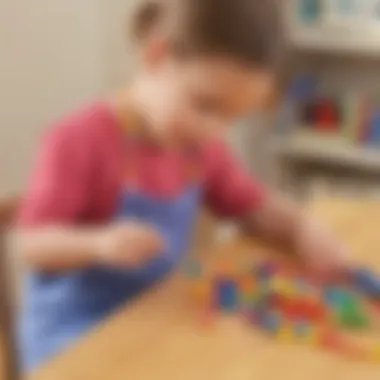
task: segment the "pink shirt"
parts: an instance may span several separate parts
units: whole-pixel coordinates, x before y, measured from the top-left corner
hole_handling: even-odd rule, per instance
[[[43,139],[20,210],[19,221],[22,225],[32,226],[51,223],[82,224],[107,222],[114,212],[115,204],[122,189],[132,183],[158,196],[170,196],[181,190],[188,180],[194,157],[183,153],[164,152],[148,144],[127,142],[126,132],[120,126],[106,103],[99,102],[67,117],[47,132]],[[264,192],[261,186],[250,178],[242,166],[237,161],[223,142],[214,140],[196,154],[196,167],[203,190],[205,204],[216,214],[225,217],[240,217],[247,210],[258,206],[262,200]]]

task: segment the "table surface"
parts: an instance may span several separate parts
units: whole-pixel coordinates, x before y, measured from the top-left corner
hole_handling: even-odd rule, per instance
[[[323,378],[342,380],[379,380],[380,366],[365,363],[351,362],[318,349],[297,345],[291,345],[270,340],[243,323],[236,317],[219,317],[213,328],[201,328],[184,294],[184,287],[180,278],[172,278],[165,284],[127,308],[122,309],[65,353],[29,377],[33,380],[93,380],[116,379],[199,380],[251,380],[255,378],[265,380],[273,380],[289,371],[293,380],[304,379],[306,374],[309,380],[319,380]],[[380,242],[380,202],[333,200],[329,199],[313,203],[309,209],[324,219],[349,246],[357,259],[380,269],[380,256],[378,249]],[[252,243],[243,239],[219,246],[217,250],[236,252],[250,248]]]

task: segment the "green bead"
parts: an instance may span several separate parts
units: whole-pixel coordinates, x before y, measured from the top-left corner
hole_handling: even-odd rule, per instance
[[[367,326],[369,322],[367,316],[359,310],[356,308],[346,308],[341,311],[339,318],[339,322],[343,327],[352,328],[363,328]]]
[[[244,293],[240,295],[240,301],[243,306],[249,306],[254,304],[255,300],[255,295],[250,293]]]
[[[345,321],[344,322],[344,326],[350,328],[357,329],[361,329],[366,327],[367,326],[367,322],[364,318],[360,316],[361,317],[356,317],[350,318]]]
[[[202,267],[199,261],[195,260],[189,260],[183,264],[183,271],[188,277],[197,278],[201,277],[202,275]]]

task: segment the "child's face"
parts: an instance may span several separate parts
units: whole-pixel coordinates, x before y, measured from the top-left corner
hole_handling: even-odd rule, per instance
[[[272,73],[263,70],[246,67],[230,59],[217,58],[186,60],[180,61],[171,57],[165,56],[146,65],[145,69],[147,94],[146,111],[150,124],[154,126],[156,135],[165,141],[174,144],[189,142],[201,142],[210,137],[222,134],[229,125],[239,118],[264,108],[267,103],[273,89],[274,79]]]

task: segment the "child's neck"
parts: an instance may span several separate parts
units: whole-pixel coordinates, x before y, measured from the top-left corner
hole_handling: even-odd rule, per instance
[[[125,89],[116,93],[111,99],[111,106],[116,117],[123,130],[127,133],[135,134],[142,138],[145,141],[153,144],[160,149],[169,150],[175,148],[164,136],[160,136],[157,134],[152,126],[144,117],[144,108],[142,99],[135,92],[133,88],[129,89]]]

